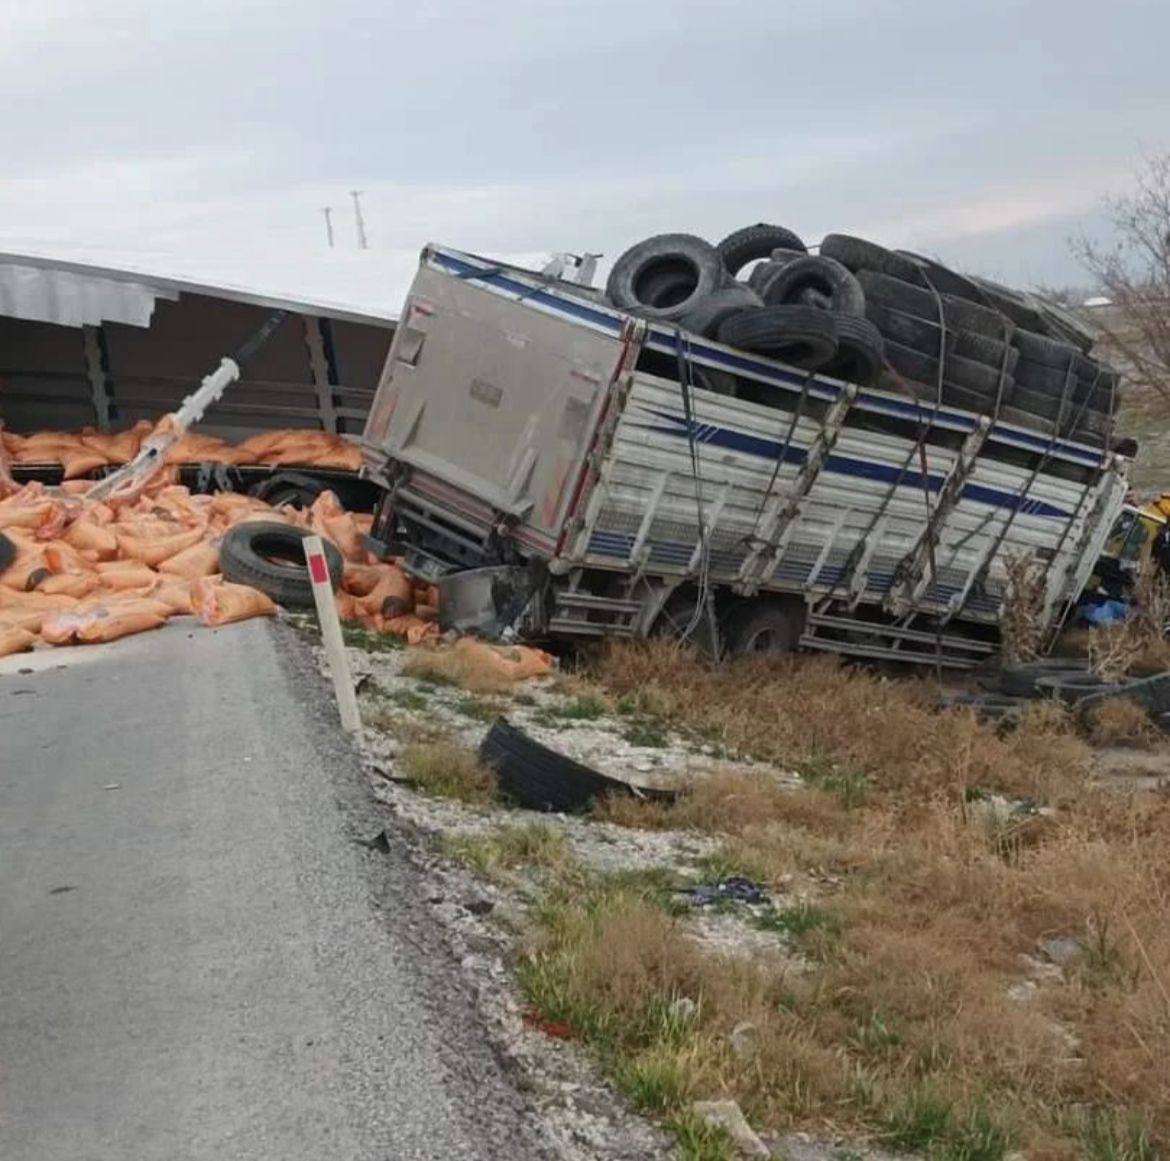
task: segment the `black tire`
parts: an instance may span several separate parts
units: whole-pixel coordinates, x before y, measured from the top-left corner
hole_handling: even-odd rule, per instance
[[[838,339],[838,351],[836,356],[822,368],[823,373],[864,386],[873,383],[882,372],[884,357],[884,343],[880,330],[866,319],[851,315],[834,315]]]
[[[1082,399],[1091,396],[1100,403],[1097,409],[1102,410],[1107,408],[1113,397],[1110,380],[1098,366],[1083,356],[1077,355],[1071,386],[1068,381],[1068,365],[1060,369],[1033,362],[1022,356],[1018,360],[1015,377],[1018,382],[1032,390],[1058,396],[1068,393],[1070,397]]]
[[[941,294],[946,294],[976,302],[981,302],[978,287],[968,278],[933,260],[906,250],[899,250],[895,253],[910,260],[919,268],[926,283]]]
[[[1053,421],[1016,407],[1012,406],[1009,398],[1008,404],[1001,406],[998,413],[998,418],[1005,423],[1035,431],[1046,436],[1055,436],[1056,427]]]
[[[1037,333],[1045,333],[1047,328],[1044,318],[1031,300],[1023,294],[993,281],[973,276],[972,282],[976,284],[981,295],[978,301],[1002,314],[1016,326]]]
[[[1087,672],[1080,674],[1055,674],[1037,678],[1035,685],[1040,696],[1053,698],[1070,705],[1074,705],[1087,697],[1109,696],[1123,693],[1127,683],[1110,683],[1095,675]]]
[[[883,337],[934,358],[939,356],[943,332],[938,324],[867,301],[866,315],[878,328]],[[947,352],[951,354],[985,363],[997,370],[1004,366],[1010,376],[1013,372],[1020,353],[1004,342],[965,330],[947,328]]]
[[[225,534],[220,545],[220,568],[226,580],[253,586],[287,608],[308,608],[315,607],[308,567],[304,562],[302,542],[311,533],[279,522],[252,522],[235,526]],[[335,546],[326,540],[324,546],[330,578],[334,592],[340,587],[345,562]]]
[[[1050,334],[1069,343],[1086,355],[1090,352],[1096,341],[1096,337],[1091,329],[1077,317],[1075,313],[1061,305],[1035,296],[1031,296],[1036,308],[1047,323]]]
[[[764,304],[762,298],[748,285],[737,282],[714,293],[700,302],[678,320],[680,327],[707,338],[716,338],[721,324],[729,318],[747,309],[759,308]]]
[[[550,813],[577,813],[587,809],[597,800],[613,794],[630,795],[632,791],[629,785],[607,776],[539,743],[501,718],[489,730],[478,749],[479,760],[496,771],[500,793],[520,807]]]
[[[683,234],[664,234],[647,239],[630,248],[618,258],[607,281],[606,296],[615,306],[658,320],[677,320],[727,283],[727,275],[720,253],[702,238]]]
[[[948,709],[967,709],[973,711],[977,718],[986,721],[1000,721],[1018,716],[1024,709],[1027,703],[1025,699],[1010,697],[994,693],[961,692],[957,693],[944,694],[941,700],[941,707]]]
[[[939,300],[932,291],[880,273],[862,271],[857,274],[858,281],[866,295],[867,301],[938,324],[939,319]],[[941,298],[943,316],[949,328],[962,329],[1004,342],[1011,329],[1010,323],[994,310],[944,294]]]
[[[1068,439],[1102,450],[1108,445],[1112,430],[1112,419],[1104,414],[1090,410],[1085,410],[1074,420]]]
[[[717,609],[713,627],[711,612],[706,608],[699,612],[697,598],[690,593],[682,592],[671,597],[658,615],[650,631],[650,637],[668,640],[690,648],[708,660],[719,660],[723,655],[726,648],[722,628],[719,623]]]
[[[838,314],[865,316],[865,295],[853,274],[839,262],[824,256],[805,256],[783,264],[761,286],[760,295],[768,305],[796,304],[802,301],[802,295],[808,291],[814,291],[825,298],[827,308]]]
[[[977,414],[986,414],[995,407],[996,400],[980,392],[972,391],[950,384],[944,384],[942,392],[942,403],[947,406],[954,407]]]
[[[763,287],[787,264],[793,261],[808,256],[802,251],[778,249],[772,251],[771,256],[765,261],[758,262],[750,272],[746,283],[758,294],[762,293]]]
[[[328,486],[324,482],[302,473],[292,472],[277,472],[251,489],[249,494],[275,507],[289,504],[298,508],[308,508]]]
[[[1056,368],[1061,371],[1066,371],[1071,361],[1089,363],[1077,348],[1060,339],[1052,338],[1032,331],[1017,329],[1012,337],[1012,344],[1020,353],[1021,358],[1031,363]],[[1077,374],[1081,375],[1079,368]]]
[[[727,271],[733,277],[737,276],[743,268],[751,262],[770,257],[775,249],[807,253],[807,247],[801,238],[792,231],[784,227],[762,223],[739,229],[721,240],[716,247]]]
[[[1011,376],[1007,377],[1001,393],[1001,376],[998,369],[987,364],[951,355],[945,361],[943,369],[943,385],[950,385],[981,396],[989,403],[993,403],[1002,395],[1006,398],[1012,383]],[[939,360],[898,344],[887,341],[885,345],[885,361],[904,378],[931,388],[937,388],[939,373]]]
[[[759,653],[790,653],[796,650],[804,630],[807,611],[802,602],[765,598],[746,600],[727,617],[724,632],[726,650],[730,656],[735,657]]]
[[[828,234],[824,238],[819,249],[820,255],[834,259],[855,274],[861,271],[874,272],[923,288],[927,286],[922,270],[915,262],[897,253],[861,238],[842,234]]]
[[[1036,698],[1045,695],[1037,686],[1039,678],[1068,676],[1087,672],[1087,663],[1080,659],[1047,658],[1042,660],[1003,667],[997,683],[999,693],[1014,697]]]
[[[16,546],[11,539],[0,533],[0,574],[2,574],[9,568],[16,558],[17,554],[17,550]]]
[[[808,370],[819,369],[834,358],[838,349],[836,323],[832,314],[808,306],[768,306],[736,315],[726,321],[720,329],[719,336],[720,341],[744,350],[763,354]]]
[[[1065,424],[1073,418],[1079,409],[1072,400],[1062,400],[1060,396],[1028,389],[1017,383],[1013,388],[1008,398],[1009,405],[1018,410],[1032,414],[1053,423],[1060,421]]]

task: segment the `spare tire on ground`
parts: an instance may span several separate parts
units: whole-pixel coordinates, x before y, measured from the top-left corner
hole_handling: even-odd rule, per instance
[[[616,306],[656,320],[677,320],[728,283],[728,275],[719,252],[703,239],[687,234],[664,234],[649,238],[630,248],[618,258],[607,280],[606,297]]]
[[[747,351],[763,354],[808,370],[817,370],[833,359],[838,350],[837,327],[834,315],[809,306],[767,306],[735,315],[724,322],[719,331],[720,341]]]
[[[761,223],[734,231],[717,244],[716,248],[721,255],[727,271],[734,278],[742,269],[751,262],[770,257],[775,249],[803,253],[807,253],[807,247],[800,237],[785,227]]]
[[[250,522],[237,525],[225,534],[220,546],[220,569],[227,580],[252,586],[287,608],[312,608],[314,604],[311,581],[304,557],[303,540],[312,533],[279,522]],[[341,584],[345,562],[336,547],[328,541],[323,541],[332,589],[336,592]]]

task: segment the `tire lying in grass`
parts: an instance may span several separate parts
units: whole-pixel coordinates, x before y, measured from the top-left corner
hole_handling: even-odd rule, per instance
[[[576,813],[588,809],[593,802],[616,794],[626,796],[636,793],[630,785],[602,774],[534,740],[521,730],[500,719],[490,729],[479,748],[479,761],[496,771],[500,792],[521,807],[551,813]],[[670,801],[675,795],[665,791],[646,792],[646,796]]]
[[[736,231],[721,240],[716,247],[721,256],[727,272],[734,278],[742,269],[751,262],[770,257],[775,249],[807,254],[807,247],[801,238],[792,231],[782,226],[760,223]]]
[[[615,305],[653,319],[669,321],[677,320],[728,283],[728,277],[721,254],[703,239],[687,234],[664,234],[651,237],[626,250],[615,263],[606,285],[606,297]]]
[[[1019,715],[1028,703],[1027,699],[1007,696],[993,693],[963,693],[945,694],[941,700],[941,707],[948,709],[971,709],[980,720],[996,722]]]
[[[227,580],[252,586],[287,608],[310,608],[314,606],[311,580],[304,558],[303,540],[311,533],[279,522],[250,522],[233,527],[224,535],[220,548],[220,569]],[[340,587],[344,568],[344,560],[334,544],[323,541],[331,584],[334,592]]]
[[[1032,698],[1044,696],[1044,692],[1036,685],[1040,678],[1070,676],[1088,672],[1086,660],[1071,658],[1047,658],[1037,661],[1005,666],[1001,672],[997,683],[998,692],[1006,696]]]

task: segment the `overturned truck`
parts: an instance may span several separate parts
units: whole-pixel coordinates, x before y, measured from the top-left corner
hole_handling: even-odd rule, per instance
[[[677,636],[728,654],[800,648],[958,667],[973,667],[995,650],[1014,559],[1043,561],[1045,592],[1036,614],[1054,632],[1083,589],[1124,499],[1126,460],[1110,450],[1109,425],[1117,377],[1087,357],[1089,342],[1069,317],[1044,314],[1033,331],[1009,317],[1016,298],[988,283],[966,298],[956,292],[968,281],[918,257],[838,242],[838,250],[886,268],[854,270],[830,257],[805,255],[798,239],[754,226],[715,247],[679,234],[631,249],[616,265],[605,292],[434,245],[425,248],[362,437],[366,473],[383,489],[370,544],[440,588],[444,623],[506,639]],[[1044,399],[1014,381],[1021,349],[1047,357]],[[911,284],[919,289],[890,301],[889,282]],[[734,279],[748,261],[761,258],[747,282]],[[1071,351],[1064,374],[1051,354]]]

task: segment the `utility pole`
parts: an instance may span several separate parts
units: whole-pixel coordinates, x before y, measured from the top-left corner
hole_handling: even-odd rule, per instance
[[[330,248],[334,248],[335,243],[332,216],[332,207],[326,206],[322,210],[325,219],[328,243]]]
[[[360,200],[362,191],[355,190],[350,192],[354,204],[357,238],[359,248],[363,250],[368,249],[368,242],[362,212]]]

